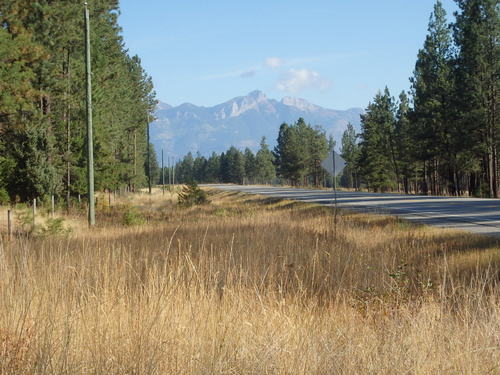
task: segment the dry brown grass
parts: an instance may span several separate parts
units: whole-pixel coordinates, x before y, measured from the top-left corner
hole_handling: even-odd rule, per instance
[[[77,226],[69,236],[22,236],[0,246],[0,374],[263,374],[323,374],[350,373],[424,374],[445,373],[495,374],[500,372],[500,299],[499,295],[500,247],[495,240],[458,232],[410,225],[391,217],[356,214],[342,214],[335,233],[330,210],[325,208],[234,193],[211,193],[212,204],[188,209],[175,206],[175,195],[156,193],[153,197],[133,196],[112,202],[112,207],[101,204],[98,215],[100,227],[90,232],[84,225]],[[149,223],[134,227],[121,226],[124,209],[137,204]]]

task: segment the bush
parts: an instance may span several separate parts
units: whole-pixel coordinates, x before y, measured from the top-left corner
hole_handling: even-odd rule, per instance
[[[0,188],[0,205],[3,205],[9,203],[10,199],[9,200],[9,196],[6,190],[2,188]]]
[[[136,207],[128,207],[124,213],[123,216],[123,225],[129,226],[140,225],[144,224],[145,222],[146,221],[144,217]]]
[[[70,233],[72,229],[68,227],[68,228],[64,226],[64,219],[62,218],[48,218],[45,226],[41,228],[41,233],[47,235],[54,235]]]
[[[206,192],[199,188],[196,182],[192,182],[184,186],[178,197],[178,202],[180,205],[187,206],[199,205],[209,203]]]

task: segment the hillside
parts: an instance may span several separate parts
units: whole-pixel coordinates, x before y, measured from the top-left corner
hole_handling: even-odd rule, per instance
[[[347,123],[350,122],[359,128],[361,109],[335,110],[321,107],[299,98],[285,97],[280,101],[268,98],[262,91],[253,91],[247,95],[234,98],[224,103],[211,107],[202,107],[187,103],[174,107],[164,103],[160,103],[157,108],[156,115],[157,119],[151,127],[151,139],[158,154],[163,147],[165,155],[179,157],[190,151],[208,154],[214,151],[222,152],[232,145],[242,148],[249,147],[255,151],[262,136],[266,136],[269,144],[274,145],[280,124],[284,122],[294,122],[301,116],[309,123],[323,126],[328,134],[332,134],[338,143]]]

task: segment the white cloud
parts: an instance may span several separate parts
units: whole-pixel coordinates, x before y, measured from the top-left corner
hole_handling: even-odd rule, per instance
[[[277,57],[270,57],[266,58],[264,63],[266,67],[275,68],[277,68],[284,65],[284,61],[281,59]]]
[[[249,70],[241,73],[240,76],[242,78],[250,78],[255,76],[257,72],[256,71],[254,68],[253,70]]]
[[[239,77],[244,78],[248,78],[256,75],[256,74],[259,69],[259,67],[249,67],[251,68],[230,71],[223,73],[207,75],[200,78],[203,80],[214,80],[232,78]]]
[[[287,73],[283,75],[276,85],[277,89],[288,92],[292,93],[296,93],[305,89],[313,88],[314,89],[318,89],[323,91],[330,88],[332,84],[329,80],[324,78],[317,72],[312,70],[306,69],[290,69]]]

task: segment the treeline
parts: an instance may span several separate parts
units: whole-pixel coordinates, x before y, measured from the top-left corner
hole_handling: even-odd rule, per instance
[[[220,154],[213,153],[208,159],[198,154],[195,158],[189,152],[182,160],[175,165],[176,182],[184,183],[192,181],[212,183],[260,184],[283,183],[295,185],[323,185],[326,178],[326,173],[320,165],[321,161],[325,158],[328,152],[333,146],[333,140],[328,140],[325,131],[320,127],[306,124],[303,118],[299,118],[297,122],[293,124],[283,123],[280,128],[276,146],[271,152],[264,137],[260,143],[260,148],[255,154],[247,147],[243,152],[234,147],[230,147],[227,151]]]
[[[70,197],[79,193],[86,194],[86,156],[84,36],[83,3],[71,1],[27,0],[2,0],[0,7],[0,196],[14,200],[23,200],[50,195]],[[138,56],[130,56],[125,48],[118,23],[119,5],[117,0],[89,0],[91,30],[95,164],[95,181],[97,190],[116,189],[127,186],[132,190],[146,183],[146,128],[149,115],[153,113],[156,103],[152,82],[143,69]]]
[[[350,187],[364,186],[375,191],[401,190],[407,193],[462,195],[467,194],[476,196],[499,197],[499,171],[498,152],[500,145],[500,128],[498,120],[500,50],[499,45],[499,9],[497,0],[456,0],[459,7],[453,23],[449,24],[441,2],[437,1],[429,21],[428,32],[423,48],[419,51],[411,84],[410,97],[403,91],[395,101],[388,89],[378,93],[366,109],[361,119],[361,134],[356,135],[351,126],[344,134],[342,141],[342,153],[348,164],[343,181]]]

